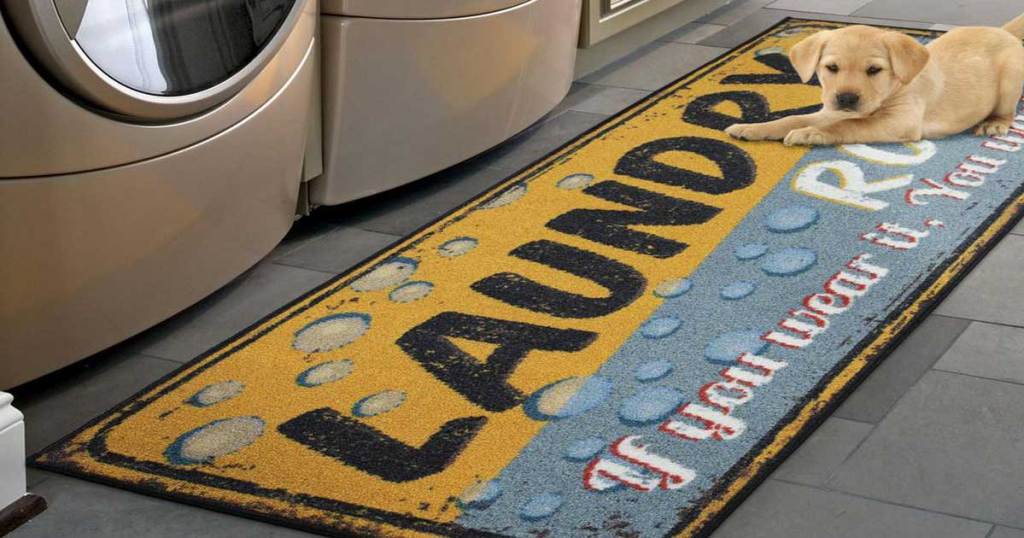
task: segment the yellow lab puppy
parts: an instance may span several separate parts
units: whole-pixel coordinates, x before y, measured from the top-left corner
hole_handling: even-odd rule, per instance
[[[796,44],[788,54],[794,67],[805,83],[817,74],[822,86],[823,109],[817,113],[788,117],[765,123],[732,125],[725,131],[732,136],[746,140],[784,140],[785,145],[814,145],[916,141],[925,138],[939,138],[962,132],[973,127],[978,135],[1006,135],[1014,118],[1024,85],[1024,14],[1000,28],[966,27],[954,29],[925,46],[905,34],[860,25],[819,32]]]

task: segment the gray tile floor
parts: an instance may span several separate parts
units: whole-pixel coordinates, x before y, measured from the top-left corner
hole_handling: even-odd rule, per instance
[[[727,520],[714,537],[838,537],[1024,538],[1024,301],[1024,272],[1017,261],[1024,258],[1024,224],[993,251],[931,317],[927,319],[794,455]],[[405,188],[361,202],[321,210],[297,223],[292,233],[266,260],[200,304],[131,341],[14,393],[27,418],[29,450],[39,449],[147,384],[289,300],[440,215],[672,79],[789,15],[918,27],[954,24],[1000,24],[1024,9],[1013,0],[736,0],[733,4],[684,27],[648,36],[649,44],[582,78],[562,105],[540,123],[491,152]],[[52,508],[13,534],[17,537],[297,536],[301,533],[42,472],[30,471],[31,489],[49,499]]]

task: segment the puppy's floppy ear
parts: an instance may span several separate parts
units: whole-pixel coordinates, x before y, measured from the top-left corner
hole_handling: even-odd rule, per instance
[[[890,60],[894,75],[905,84],[913,80],[927,64],[930,58],[930,53],[926,47],[908,35],[894,31],[884,33],[882,40],[889,52]]]
[[[820,31],[804,39],[791,48],[789,55],[790,61],[803,82],[808,82],[814,75],[821,57],[822,51],[828,39],[831,35],[832,31]]]

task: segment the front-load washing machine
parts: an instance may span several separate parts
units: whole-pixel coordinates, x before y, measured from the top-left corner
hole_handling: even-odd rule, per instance
[[[502,142],[533,123],[557,105],[567,93],[572,82],[581,10],[581,0],[322,0],[323,103],[323,175],[310,183],[310,201],[314,204],[337,204],[374,194],[426,176],[464,160]]]
[[[0,389],[16,385],[101,350],[159,322],[204,297],[258,261],[284,236],[294,218],[299,188],[309,155],[319,156],[319,142],[308,130],[318,110],[317,0],[0,0],[3,22],[0,26]]]

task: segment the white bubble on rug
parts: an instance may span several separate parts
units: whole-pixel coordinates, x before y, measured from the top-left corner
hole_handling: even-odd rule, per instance
[[[520,510],[520,517],[525,520],[530,521],[536,521],[545,519],[551,516],[560,508],[563,503],[563,498],[561,494],[548,492],[536,496],[530,499]]]
[[[389,295],[390,300],[397,303],[409,303],[424,298],[432,292],[434,285],[431,283],[423,281],[416,281],[407,283],[400,286],[391,291]]]
[[[501,494],[502,490],[500,482],[496,480],[481,481],[474,484],[468,488],[457,498],[457,502],[460,508],[467,509],[482,509],[486,508],[495,502]]]
[[[819,214],[816,209],[806,206],[791,206],[778,209],[769,214],[765,222],[768,229],[775,233],[792,233],[804,230],[815,224],[819,218]]]
[[[781,54],[785,54],[785,50],[781,47],[770,47],[762,49],[755,52],[755,56],[760,57],[770,55]]]
[[[692,281],[686,278],[679,278],[664,281],[657,286],[654,291],[654,295],[660,298],[673,298],[678,297],[688,292],[693,286]]]
[[[734,364],[739,357],[745,353],[759,354],[767,348],[768,343],[762,339],[763,332],[747,330],[723,333],[711,340],[707,345],[704,351],[705,358],[710,362],[717,364]]]
[[[296,332],[293,341],[293,348],[308,353],[326,352],[342,347],[353,342],[367,332],[371,319],[369,315],[358,313],[343,313],[322,318],[312,322]]]
[[[171,463],[182,465],[211,463],[217,458],[234,453],[252,444],[263,434],[265,423],[260,417],[248,416],[217,420],[182,435],[165,451],[165,455]]]
[[[351,283],[351,288],[356,291],[368,292],[381,290],[402,284],[414,274],[418,267],[418,262],[410,258],[398,257],[381,264]]]
[[[682,326],[682,321],[672,316],[656,316],[651,318],[642,325],[640,329],[641,335],[647,338],[654,339],[666,338],[675,332]]]
[[[816,253],[812,250],[805,248],[795,247],[785,249],[781,251],[771,254],[764,259],[761,264],[761,269],[767,274],[773,276],[792,276],[803,273],[815,265],[817,258]]]
[[[575,190],[584,188],[590,185],[594,179],[594,175],[580,173],[578,174],[573,174],[565,177],[557,182],[557,187],[566,190]]]
[[[529,417],[539,420],[563,419],[580,415],[592,409],[607,399],[611,392],[613,384],[609,379],[599,376],[589,377],[572,377],[553,383],[542,388],[532,395],[524,404],[524,410]]]
[[[354,404],[352,412],[357,416],[362,417],[371,417],[392,411],[402,405],[406,399],[406,395],[404,392],[395,390],[388,390],[367,397],[360,400]]]
[[[720,290],[720,295],[722,299],[733,301],[740,300],[749,296],[756,290],[757,286],[755,283],[747,281],[737,281],[726,285]]]
[[[670,415],[685,399],[685,395],[678,390],[666,387],[654,387],[641,390],[622,401],[619,410],[619,416],[622,421],[631,425],[643,425],[661,421]]]
[[[655,381],[663,378],[669,374],[674,368],[671,362],[664,360],[656,360],[643,363],[635,370],[635,377],[638,381],[645,382]]]
[[[468,237],[460,237],[448,241],[438,247],[438,251],[441,256],[448,258],[458,257],[468,253],[478,246],[478,240]]]
[[[598,455],[607,445],[605,441],[597,437],[587,437],[574,442],[567,447],[563,455],[567,460],[580,462],[588,461]]]
[[[296,381],[299,385],[310,388],[319,386],[340,380],[350,375],[354,368],[353,361],[347,360],[332,361],[320,364],[312,367],[304,371],[298,376]]]
[[[237,381],[226,381],[209,385],[200,390],[187,401],[188,404],[197,407],[208,407],[231,399],[241,394],[244,389],[244,384]]]
[[[495,209],[509,205],[521,199],[527,193],[527,186],[521,183],[508,189],[480,206],[482,209]]]

